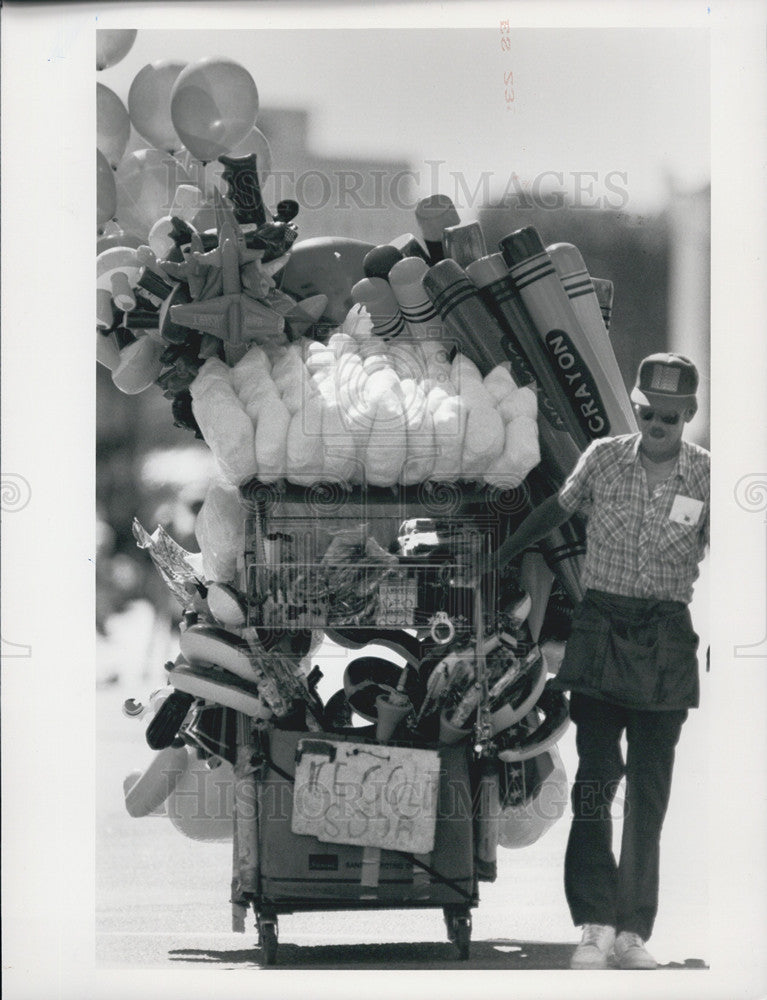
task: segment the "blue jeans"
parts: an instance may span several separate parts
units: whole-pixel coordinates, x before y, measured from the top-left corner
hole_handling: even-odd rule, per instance
[[[598,923],[637,933],[646,941],[651,935],[658,904],[660,834],[669,798],[676,745],[688,710],[633,710],[573,691],[570,701],[570,713],[575,725],[579,764],[571,794],[573,817],[565,858],[565,891],[574,924]],[[623,829],[619,862],[613,857],[611,808],[620,780],[626,774]],[[621,756],[620,740],[625,728],[627,743],[626,763]]]

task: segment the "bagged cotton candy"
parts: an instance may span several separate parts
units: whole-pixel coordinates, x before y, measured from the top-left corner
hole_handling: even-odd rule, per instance
[[[433,413],[433,417],[436,457],[430,478],[435,481],[452,481],[461,476],[463,446],[469,412],[466,403],[459,395],[442,398]],[[431,393],[440,394],[441,389],[434,389]]]
[[[238,490],[225,482],[214,480],[209,486],[195,523],[195,534],[201,552],[204,572],[207,580],[224,583],[235,579],[237,571],[237,561],[244,548],[245,534],[245,517]]]
[[[286,470],[288,480],[294,484],[307,486],[322,480],[324,460],[322,450],[322,426],[323,408],[322,397],[317,394],[305,400],[305,406],[292,414],[288,430],[286,449]]]
[[[266,405],[262,405],[257,416],[255,439],[255,447],[259,479],[265,483],[272,482],[284,476],[287,470],[287,438],[292,417],[285,403],[275,395]]]
[[[537,397],[535,391],[527,386],[514,391],[499,402],[498,408],[505,422],[515,419],[520,416],[528,417],[534,420],[537,419]]]
[[[364,454],[364,462],[366,481],[370,486],[393,486],[399,481],[407,454],[406,424],[401,394],[392,388],[387,388],[378,397],[373,421]]]
[[[360,480],[361,475],[358,462],[356,442],[349,423],[339,401],[335,378],[323,379],[319,387],[319,393],[322,404],[322,416],[321,420],[322,432],[321,446],[323,477],[324,481],[348,484]]]
[[[501,489],[514,489],[520,485],[527,475],[540,461],[540,453],[537,421],[529,416],[523,415],[507,422],[505,429],[505,441],[503,453],[493,462],[487,470],[484,477],[485,482]]]
[[[491,396],[496,404],[511,394],[517,389],[517,385],[512,376],[509,369],[504,365],[498,365],[489,372],[482,381],[485,388]]]
[[[506,435],[503,419],[496,409],[488,401],[475,404],[468,403],[468,413],[461,456],[461,474],[463,478],[481,478],[486,469],[503,453]]]
[[[414,379],[406,379],[401,382],[402,389],[407,441],[406,458],[399,481],[404,485],[411,485],[427,480],[432,472],[436,459],[436,449],[433,416],[427,405],[427,398],[421,386]]]
[[[213,454],[223,477],[236,486],[257,474],[255,444],[255,433],[252,421],[243,408],[232,385],[220,378],[212,378],[202,388],[192,389],[192,410],[203,437]]]
[[[193,399],[201,395],[211,386],[220,383],[232,386],[232,369],[225,363],[218,358],[213,357],[206,360],[199,370],[195,378],[190,385],[190,393]]]
[[[244,386],[251,380],[259,378],[261,373],[271,373],[272,363],[267,353],[261,346],[255,344],[250,347],[246,353],[232,368],[232,383],[239,396]]]

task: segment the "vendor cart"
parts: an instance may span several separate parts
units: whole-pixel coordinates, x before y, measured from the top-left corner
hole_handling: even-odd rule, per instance
[[[477,761],[483,753],[482,720],[447,738],[433,726],[418,730],[406,708],[388,723],[370,713],[370,726],[325,728],[320,714],[307,729],[303,715],[258,725],[241,715],[236,767],[232,901],[240,922],[252,906],[266,964],[276,962],[279,915],[301,911],[380,908],[442,908],[449,936],[462,960],[469,957],[472,908],[478,905],[478,798],[481,779]],[[249,622],[265,643],[285,647],[304,630],[319,630],[350,649],[373,643],[393,646],[406,660],[397,688],[380,680],[360,687],[358,705],[363,717],[375,702],[411,703],[424,688],[424,672],[456,645],[470,640],[478,652],[496,608],[496,573],[480,574],[480,560],[497,548],[506,514],[489,503],[487,493],[468,488],[360,489],[269,487],[255,482],[241,491],[249,511],[245,560]]]

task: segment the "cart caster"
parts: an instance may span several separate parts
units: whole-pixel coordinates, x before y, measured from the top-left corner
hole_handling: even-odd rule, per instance
[[[446,925],[448,938],[455,946],[460,960],[468,960],[470,951],[470,945],[472,922],[469,910],[464,908],[454,909],[445,906],[443,912]]]
[[[278,945],[278,940],[277,921],[276,917],[263,917],[259,916],[257,925],[258,929],[258,940],[259,946],[263,953],[264,963],[267,965],[275,965],[276,961]]]

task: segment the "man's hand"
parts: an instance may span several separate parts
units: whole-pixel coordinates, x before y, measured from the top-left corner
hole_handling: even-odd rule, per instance
[[[531,512],[507,541],[503,543],[497,551],[487,562],[485,572],[507,564],[523,551],[535,544],[570,518],[571,514],[559,504],[558,494],[554,494],[541,503]]]

